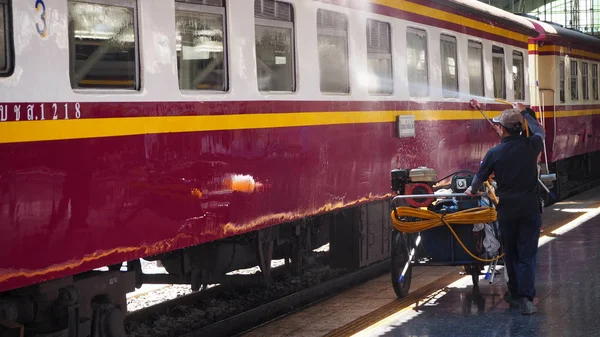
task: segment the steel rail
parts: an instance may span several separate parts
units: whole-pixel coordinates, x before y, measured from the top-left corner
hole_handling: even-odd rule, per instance
[[[391,264],[389,258],[384,260],[350,273],[342,275],[336,278],[311,287],[242,313],[183,335],[181,337],[212,336],[229,336],[239,334],[258,327],[270,321],[280,317],[288,315],[302,308],[316,303],[331,297],[341,291],[357,284],[371,279],[389,271]]]

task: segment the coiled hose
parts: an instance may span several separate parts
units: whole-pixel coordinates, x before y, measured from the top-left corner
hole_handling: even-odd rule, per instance
[[[393,225],[395,229],[401,232],[410,233],[420,232],[440,226],[446,225],[464,250],[473,258],[482,262],[492,262],[502,258],[504,254],[492,259],[486,259],[480,258],[473,254],[464,244],[449,223],[470,225],[480,223],[487,223],[494,222],[497,218],[497,213],[494,207],[480,207],[468,209],[453,213],[447,214],[440,214],[427,210],[404,206],[400,206],[393,210],[391,216]],[[422,220],[412,222],[399,220],[402,217],[410,217],[417,218]]]

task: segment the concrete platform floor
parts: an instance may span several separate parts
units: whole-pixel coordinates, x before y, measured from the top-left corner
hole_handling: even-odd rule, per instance
[[[548,207],[543,215],[543,231],[538,252],[537,287],[538,296],[534,302],[540,311],[532,316],[522,316],[517,309],[511,309],[502,299],[506,287],[501,272],[491,285],[481,277],[479,294],[473,293],[471,277],[458,275],[462,267],[414,266],[410,297],[417,296],[411,303],[397,299],[392,288],[390,275],[386,274],[298,312],[264,325],[249,332],[244,336],[296,336],[351,335],[355,333],[362,336],[512,336],[600,336],[600,317],[596,312],[600,312],[600,272],[593,267],[600,264],[600,218],[595,217],[600,213],[600,188],[595,188],[565,201]],[[434,289],[431,284],[441,279],[451,281]]]

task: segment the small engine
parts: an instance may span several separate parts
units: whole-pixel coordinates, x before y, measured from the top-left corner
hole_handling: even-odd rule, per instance
[[[473,179],[474,178],[472,174],[467,174],[463,175],[457,174],[452,177],[451,188],[454,193],[464,193],[467,189],[467,188],[471,186]]]
[[[467,174],[462,174],[458,173],[453,176],[451,184],[451,188],[453,193],[464,193],[472,184],[474,178],[474,174],[471,172]],[[471,208],[478,207],[478,200],[470,198],[457,197],[455,198],[458,210],[462,210]]]
[[[430,194],[434,194],[433,187],[437,180],[437,174],[435,170],[427,167],[420,167],[413,169],[396,169],[391,171],[391,181],[392,189],[396,194],[403,195]],[[407,199],[408,204],[413,207],[427,207],[433,203],[434,198],[423,198]]]

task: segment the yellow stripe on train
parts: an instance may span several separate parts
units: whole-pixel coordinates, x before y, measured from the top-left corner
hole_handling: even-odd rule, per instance
[[[600,60],[600,53],[596,53],[585,51],[578,49],[572,49],[569,51],[568,47],[563,46],[551,45],[547,45],[539,47],[535,44],[528,44],[528,51],[535,51],[540,53],[547,52],[556,52],[565,55],[569,55],[572,57],[582,57]]]
[[[227,115],[135,117],[102,118],[32,121],[4,122],[0,123],[0,143],[11,143],[124,136],[153,134],[234,130],[333,125],[380,123],[394,122],[398,115],[414,115],[417,121],[479,120],[484,118],[478,111],[466,110],[439,110],[393,111],[315,112]],[[588,110],[559,111],[556,117],[568,117],[592,115],[600,114],[600,110]],[[488,118],[498,115],[501,111],[487,111]],[[555,116],[550,112],[546,112],[545,117],[549,118]]]
[[[370,0],[373,3],[400,10],[452,23],[460,23],[460,25],[490,33],[523,42],[528,42],[528,36],[495,26],[491,25],[459,15],[451,13],[441,10],[429,7],[404,0]]]

